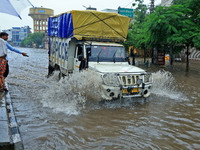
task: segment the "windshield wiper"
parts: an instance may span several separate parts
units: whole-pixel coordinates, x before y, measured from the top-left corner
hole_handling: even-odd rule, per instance
[[[98,53],[97,58],[97,63],[99,63],[99,56],[103,49],[100,49],[102,50]]]
[[[116,52],[119,50],[117,49],[114,54],[113,57],[113,61],[115,64],[115,58]]]

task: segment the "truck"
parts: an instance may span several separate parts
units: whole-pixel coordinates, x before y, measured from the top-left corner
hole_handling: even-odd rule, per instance
[[[153,79],[151,74],[140,68],[129,64],[126,55],[124,47],[122,43],[126,40],[129,27],[130,18],[114,13],[101,12],[88,10],[72,10],[72,11],[48,18],[48,28],[49,50],[49,65],[48,69],[49,75],[53,73],[54,70],[60,70],[60,76],[67,75],[84,70],[91,70],[97,73],[101,77],[102,81],[100,86],[101,96],[100,100],[112,100],[124,98],[134,98],[138,97],[145,98],[149,97],[151,93]]]

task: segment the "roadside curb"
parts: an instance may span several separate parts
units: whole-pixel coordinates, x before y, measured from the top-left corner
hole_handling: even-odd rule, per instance
[[[7,111],[9,124],[10,131],[11,135],[11,139],[13,143],[14,147],[14,150],[24,150],[24,148],[23,144],[19,130],[18,124],[16,119],[12,104],[12,100],[11,100],[9,92],[7,92],[4,97],[5,97]]]

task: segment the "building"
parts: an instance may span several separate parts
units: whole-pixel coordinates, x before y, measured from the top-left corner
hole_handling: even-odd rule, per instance
[[[90,6],[85,9],[87,10],[95,10],[96,12],[97,9],[93,7]]]
[[[24,26],[26,27],[14,27],[11,29],[12,33],[12,43],[16,45],[18,45],[22,42],[21,41],[25,39],[30,32],[30,27],[28,26]]]
[[[4,30],[4,32],[8,33],[9,37],[8,35],[8,41],[12,42],[12,44],[17,46],[20,45],[21,41],[25,39],[29,33],[31,33],[30,29],[32,29],[28,26],[24,26],[26,27],[12,27],[12,29]]]
[[[107,9],[103,9],[102,12],[109,12],[114,13],[118,13],[118,10],[114,9],[105,8]]]
[[[161,0],[161,6],[171,6],[173,1],[174,0]]]
[[[49,17],[54,15],[54,11],[51,9],[40,7],[36,7],[34,8],[30,8],[29,16],[31,16],[33,20],[33,28],[34,32],[46,32],[48,29],[48,19]]]

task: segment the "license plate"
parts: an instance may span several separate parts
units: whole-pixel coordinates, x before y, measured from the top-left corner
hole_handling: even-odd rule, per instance
[[[138,91],[139,93],[138,88],[132,88],[134,89],[130,92],[133,93],[138,93]],[[123,89],[123,93],[128,93],[127,89]]]

